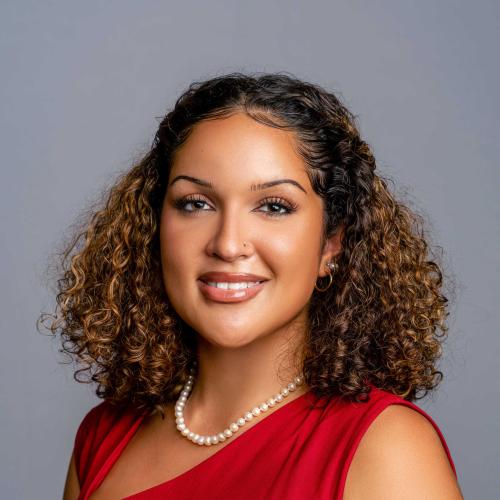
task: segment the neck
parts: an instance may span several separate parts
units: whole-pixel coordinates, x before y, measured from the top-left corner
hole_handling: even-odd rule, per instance
[[[300,346],[303,345],[305,331],[303,327],[299,333],[294,327],[294,332],[283,332],[279,335],[271,335],[260,338],[249,344],[239,348],[226,348],[210,344],[200,338],[198,344],[198,370],[195,376],[194,383],[184,411],[186,419],[193,428],[208,429],[216,431],[227,425],[228,421],[239,417],[245,412],[275,396],[301,373],[301,355]],[[306,384],[302,383],[279,403],[275,408],[298,397],[308,390]]]

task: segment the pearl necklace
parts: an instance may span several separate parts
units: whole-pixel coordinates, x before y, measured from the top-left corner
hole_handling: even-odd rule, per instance
[[[265,412],[270,408],[281,402],[292,392],[303,383],[303,375],[296,376],[293,382],[290,383],[279,392],[265,402],[253,408],[228,426],[224,431],[213,435],[205,436],[192,432],[186,425],[184,419],[183,412],[185,404],[190,393],[194,382],[194,368],[191,368],[191,375],[188,376],[188,380],[184,386],[176,403],[175,407],[176,425],[182,436],[196,444],[209,446],[223,442],[234,434],[243,426],[261,413]]]

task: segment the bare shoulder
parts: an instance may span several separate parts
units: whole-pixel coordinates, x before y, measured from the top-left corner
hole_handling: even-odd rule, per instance
[[[395,499],[413,500],[420,499],[459,500],[463,498],[451,466],[438,434],[429,420],[423,415],[409,407],[393,403],[383,410],[370,425],[361,440],[349,468],[344,491],[344,500],[355,500],[369,498],[373,500],[381,499],[388,500]]]

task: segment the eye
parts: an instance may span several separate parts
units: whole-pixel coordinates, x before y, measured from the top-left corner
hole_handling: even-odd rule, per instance
[[[188,205],[193,204],[208,204],[204,199],[194,196],[187,196],[182,198],[181,198],[174,201],[174,207],[182,211],[189,213],[194,213],[200,211],[200,208],[196,208],[193,210],[185,208]]]
[[[288,215],[292,213],[297,209],[297,205],[286,200],[282,198],[266,198],[260,206],[266,206],[278,207],[278,210],[285,210],[283,211],[264,211],[268,216],[273,217],[277,217],[284,216]]]

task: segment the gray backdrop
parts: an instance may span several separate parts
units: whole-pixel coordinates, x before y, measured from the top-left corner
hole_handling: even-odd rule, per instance
[[[498,115],[500,6],[498,2],[424,1],[302,1],[117,1],[1,1],[0,10],[2,196],[1,295],[1,330],[3,341],[0,364],[1,411],[0,424],[0,497],[8,499],[55,499],[61,495],[76,428],[87,410],[99,402],[90,387],[73,382],[71,366],[59,364],[58,344],[36,331],[35,320],[41,311],[51,311],[55,300],[42,283],[46,260],[67,227],[107,182],[149,146],[159,118],[191,81],[230,71],[287,71],[338,92],[360,121],[362,134],[375,151],[381,173],[391,176],[430,222],[435,242],[446,250],[446,266],[457,282],[457,296],[451,310],[449,338],[441,366],[445,379],[434,396],[418,403],[436,419],[451,449],[466,498],[494,499],[499,490],[499,411],[498,370],[499,268],[497,259],[499,236]]]

